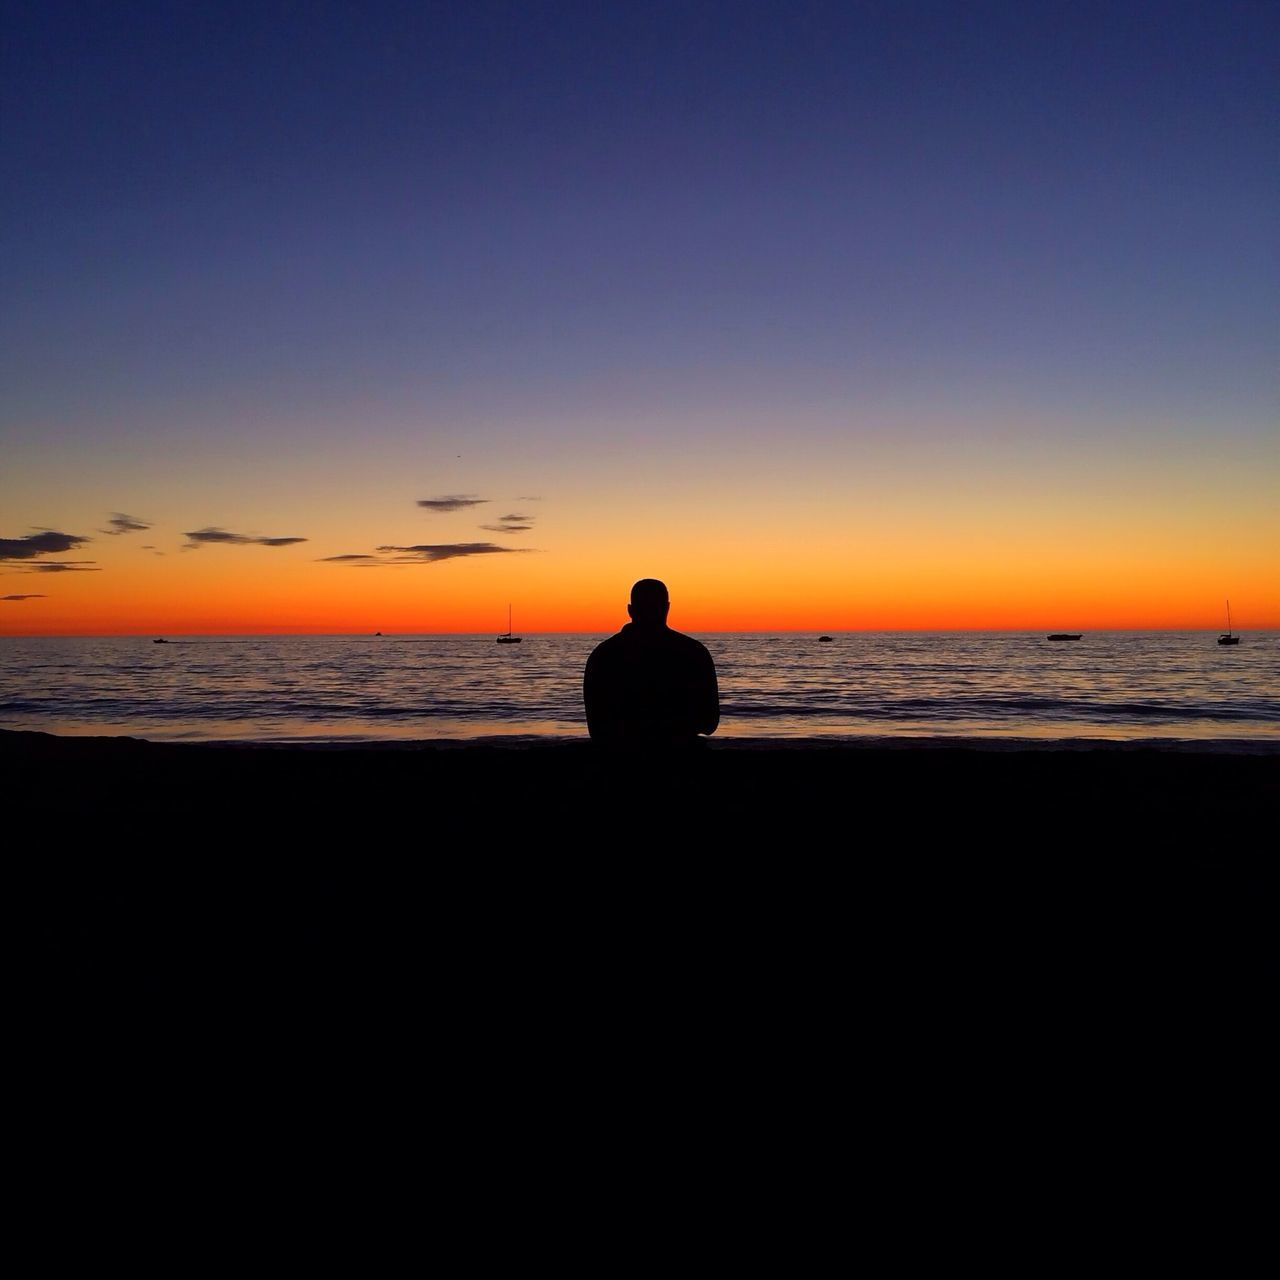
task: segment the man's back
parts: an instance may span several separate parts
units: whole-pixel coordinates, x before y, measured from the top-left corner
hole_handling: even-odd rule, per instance
[[[588,660],[584,676],[584,697],[589,731],[593,740],[612,745],[655,745],[691,742],[701,734],[713,734],[719,722],[718,689],[714,664],[705,646],[695,639],[660,624],[632,622],[596,647]]]

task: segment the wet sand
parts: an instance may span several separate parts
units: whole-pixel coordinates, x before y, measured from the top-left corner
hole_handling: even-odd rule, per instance
[[[599,755],[584,741],[309,749],[197,746],[0,732],[0,758],[11,799],[10,822],[29,817],[36,833],[25,853],[53,883],[36,910],[47,964],[79,989],[168,1000],[237,985],[246,998],[318,999],[354,982],[373,1000],[422,982],[451,990],[572,992],[589,1001],[660,988],[679,1003],[736,1002],[757,990],[799,1012],[859,998],[994,1000],[1003,1008],[1071,993],[1114,1009],[1166,998],[1230,998],[1274,980],[1275,854],[1248,831],[1273,831],[1280,756],[1263,751],[1035,744],[716,742],[712,748],[653,761]]]

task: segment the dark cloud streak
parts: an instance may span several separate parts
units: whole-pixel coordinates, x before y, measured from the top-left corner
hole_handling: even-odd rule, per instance
[[[29,594],[11,594],[0,596],[0,601],[14,602],[35,599],[42,599],[48,597],[38,593],[31,593]]]
[[[102,532],[114,536],[145,530],[152,527],[151,523],[119,512],[114,512],[108,521],[110,527]]]
[[[202,529],[183,533],[188,540],[184,550],[196,549],[203,545],[260,545],[272,547],[290,546],[307,541],[305,537],[266,537],[245,535],[226,531],[217,527],[207,527]]]
[[[417,500],[417,506],[435,513],[448,513],[484,504],[490,500],[473,495],[444,495],[440,497]]]
[[[492,524],[485,524],[478,527],[491,532],[500,533],[515,533],[526,532],[532,529],[536,518],[532,515],[517,513],[510,513],[499,517],[497,522]]]
[[[449,559],[492,554],[520,554],[528,551],[524,548],[510,548],[487,542],[474,543],[438,544],[421,544],[409,546],[384,545],[377,548],[378,552],[397,553],[397,558],[391,563],[433,563]]]
[[[21,538],[0,538],[0,560],[23,560],[43,555],[64,553],[70,551],[91,540],[87,537],[48,530],[44,530]]]

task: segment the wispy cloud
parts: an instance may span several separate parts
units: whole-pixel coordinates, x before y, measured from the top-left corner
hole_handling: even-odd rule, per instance
[[[480,528],[497,533],[517,533],[532,530],[535,517],[524,514],[508,514],[499,517],[497,523],[480,525]]]
[[[102,570],[95,567],[96,561],[65,561],[63,562],[48,562],[33,564],[24,568],[26,572],[45,574],[53,574],[73,572],[97,572]]]
[[[417,505],[422,508],[435,513],[445,513],[457,511],[484,504],[490,500],[474,495],[444,495],[439,497],[417,500]]]
[[[47,596],[37,593],[30,593],[28,594],[11,594],[0,596],[0,601],[13,602],[23,601],[33,599],[38,599],[47,598]]]
[[[117,512],[112,514],[108,520],[109,527],[101,532],[114,536],[145,530],[151,527],[151,523],[122,513]]]
[[[280,547],[293,545],[307,541],[306,537],[267,537],[238,534],[215,527],[208,527],[198,530],[185,532],[184,536],[189,540],[183,550],[196,549],[203,545],[260,545],[272,547]]]
[[[320,558],[318,562],[339,563],[384,563],[376,555],[349,553]]]
[[[44,555],[66,553],[91,540],[87,537],[50,530],[43,530],[20,538],[0,538],[0,560],[24,560]]]
[[[496,554],[518,554],[527,553],[529,549],[506,547],[487,542],[440,544],[421,544],[410,546],[385,545],[377,548],[378,552],[395,554],[392,562],[407,563],[417,562],[432,563],[455,558]]]

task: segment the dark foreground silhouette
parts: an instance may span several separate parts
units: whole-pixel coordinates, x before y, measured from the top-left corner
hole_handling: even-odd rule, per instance
[[[67,1137],[48,1157],[62,1169],[70,1150],[106,1189],[129,1152],[151,1153],[185,1204],[197,1184],[182,1171],[193,1145],[236,1153],[236,1189],[263,1181],[262,1204],[277,1203],[285,1145],[348,1198],[334,1153],[384,1161],[370,1194],[417,1212],[401,1156],[407,1134],[465,1181],[449,1206],[476,1240],[493,1230],[489,1180],[527,1207],[517,1243],[562,1241],[565,1188],[556,1159],[582,1161],[573,1194],[621,1238],[635,1224],[615,1203],[625,1191],[644,1207],[656,1174],[758,1255],[758,1232],[743,1229],[744,1205],[778,1226],[768,1258],[789,1266],[817,1214],[840,1227],[848,1216],[833,1162],[852,1160],[897,1240],[914,1240],[921,1204],[942,1203],[957,1223],[941,1242],[989,1243],[992,1188],[1036,1224],[1050,1191],[1068,1215],[1101,1185],[1128,1212],[1139,1155],[1109,1160],[1112,1150],[1151,1152],[1184,1187],[1197,1133],[1251,1135],[1266,1123],[1274,1087],[1251,1096],[1242,1081],[1274,1065],[1276,861],[1268,844],[1280,758],[1148,750],[708,742],[706,750],[632,755],[628,769],[587,741],[273,750],[0,734],[0,772],[12,801],[8,868],[18,1008],[45,1011],[12,1056],[41,1072],[42,1143],[60,1118]],[[1225,814],[1234,828],[1260,837],[1222,840]],[[831,1251],[804,1254],[818,1270]]]
[[[1096,1010],[1147,1004],[1169,983],[1180,1000],[1198,989],[1224,1001],[1265,977],[1274,982],[1277,860],[1264,839],[1221,840],[1224,816],[1242,833],[1272,825],[1280,756],[1165,749],[863,744],[708,742],[706,751],[657,755],[623,772],[583,740],[525,746],[401,744],[317,749],[180,745],[0,732],[0,775],[43,834],[13,852],[50,875],[50,899],[30,904],[46,930],[46,963],[75,968],[74,983],[131,997],[250,977],[253,992],[285,980],[267,952],[288,960],[288,980],[322,995],[362,974],[368,998],[400,981],[520,985],[540,969],[547,983],[614,999],[630,978],[696,993],[695,975],[715,959],[720,1003],[730,972],[759,998],[765,976],[803,1006],[842,1008],[858,989],[938,1001],[948,992],[1033,1013],[1067,991],[1088,992]],[[506,817],[495,845],[495,804]]]
[[[1268,1061],[1275,988],[1276,860],[1263,839],[1222,840],[1224,814],[1242,833],[1272,824],[1280,758],[1179,752],[708,742],[705,750],[630,755],[628,768],[584,740],[522,746],[401,744],[363,749],[239,748],[0,734],[0,773],[31,834],[12,841],[11,886],[23,937],[14,978],[66,1038],[58,1108],[79,1097],[137,1134],[136,1094],[170,1080],[182,1096],[162,1116],[251,1117],[277,1133],[284,1098],[317,1144],[334,1142],[344,1110],[392,1135],[411,1125],[458,1127],[459,1169],[526,1140],[525,1183],[533,1187],[558,1142],[588,1154],[622,1131],[664,1163],[695,1132],[756,1179],[760,1154],[795,1141],[830,1192],[830,1133],[847,1133],[849,1147],[916,1165],[923,1151],[950,1197],[1005,1125],[1015,1153],[1039,1144],[1050,1122],[1072,1131],[1124,1106],[1122,1132],[1132,1134],[1134,1099],[1145,1100],[1166,1142],[1184,1142],[1190,1099],[1209,1098],[1216,1126],[1228,1091],[1194,1091],[1172,1072],[1198,1047],[1231,1067]],[[38,869],[40,891],[19,889],[26,868]]]
[[[670,603],[666,585],[655,579],[642,579],[633,586],[628,611],[632,619],[619,633],[598,645],[588,659],[584,675],[584,703],[592,741],[608,746],[631,747],[674,747],[692,745],[700,736],[714,734],[719,722],[718,688],[714,663],[707,649],[698,641],[666,626]]]

